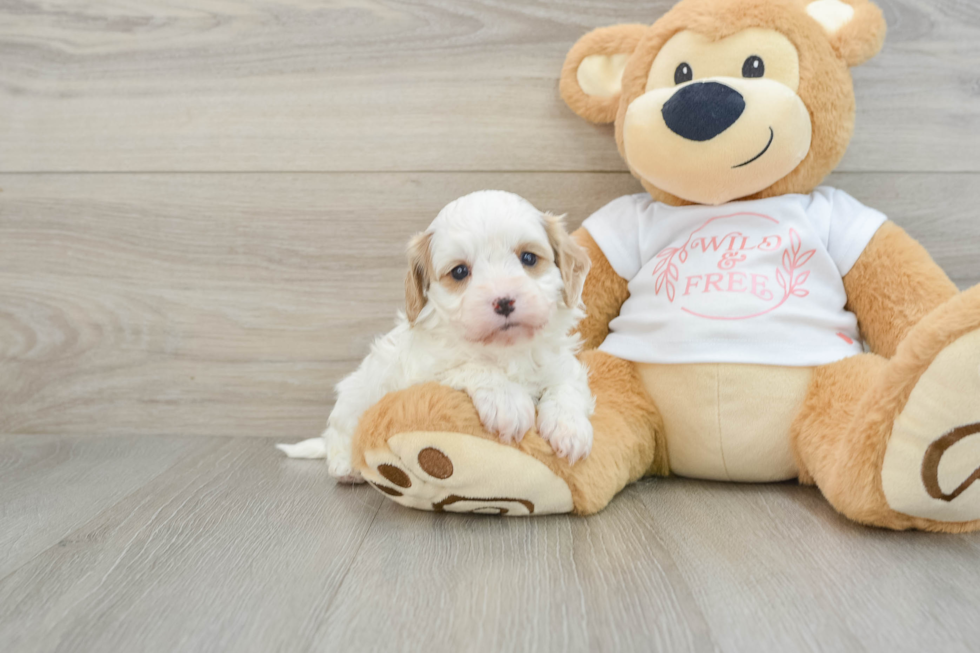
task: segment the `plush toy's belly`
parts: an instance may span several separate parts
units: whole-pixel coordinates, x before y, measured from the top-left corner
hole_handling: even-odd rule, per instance
[[[639,363],[638,369],[664,420],[670,469],[673,474],[696,478],[750,482],[771,482],[797,478],[798,470],[791,447],[790,426],[805,398],[813,368],[734,364],[695,364],[673,365]]]

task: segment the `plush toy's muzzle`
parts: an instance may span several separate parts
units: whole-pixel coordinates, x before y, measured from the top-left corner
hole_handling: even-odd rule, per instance
[[[854,98],[849,69],[873,56],[881,46],[885,29],[880,11],[866,0],[683,0],[652,25],[621,25],[595,30],[582,37],[566,58],[561,84],[562,97],[577,114],[595,123],[615,123],[617,144],[630,169],[654,199],[671,205],[710,204],[812,192],[838,163],[847,148],[854,126]]]
[[[637,176],[656,187],[691,202],[716,205],[761,191],[787,175],[803,161],[809,151],[811,140],[811,123],[807,109],[797,94],[780,82],[765,79],[755,80],[716,77],[687,83],[677,87],[652,90],[633,101],[626,112],[623,137],[627,162]]]

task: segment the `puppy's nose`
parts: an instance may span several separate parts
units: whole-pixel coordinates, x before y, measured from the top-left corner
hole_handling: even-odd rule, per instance
[[[745,108],[745,101],[740,93],[728,86],[717,82],[699,82],[684,87],[665,103],[662,114],[668,129],[685,139],[700,142],[711,140],[728,129],[740,118]]]
[[[515,300],[508,297],[496,298],[493,303],[494,312],[505,317],[509,316],[515,310],[514,308]]]

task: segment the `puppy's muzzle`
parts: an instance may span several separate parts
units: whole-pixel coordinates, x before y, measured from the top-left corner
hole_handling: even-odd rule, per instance
[[[502,298],[498,298],[493,301],[494,312],[502,316],[506,317],[515,311],[515,300],[508,297],[504,297]]]

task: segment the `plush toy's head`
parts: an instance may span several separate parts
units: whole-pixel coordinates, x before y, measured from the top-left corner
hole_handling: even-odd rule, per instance
[[[672,204],[719,204],[738,199],[752,199],[792,193],[810,193],[840,161],[852,135],[855,109],[850,67],[868,60],[881,49],[886,29],[881,11],[868,0],[682,0],[653,25],[622,25],[598,29],[582,37],[567,56],[561,78],[562,97],[577,114],[595,123],[615,122],[617,144],[630,169],[655,199]]]

